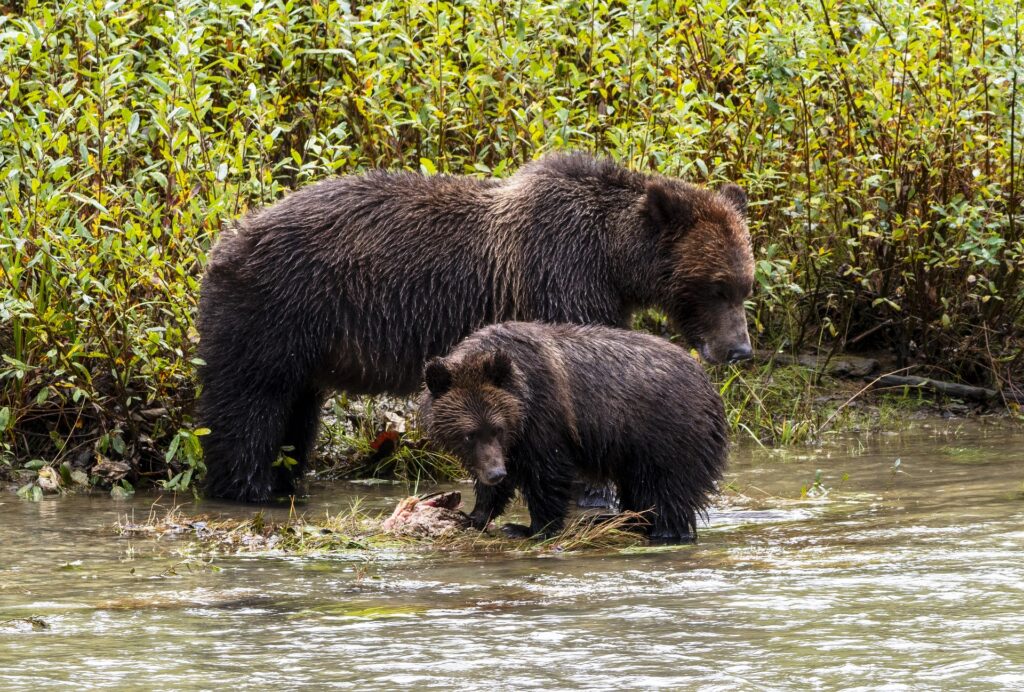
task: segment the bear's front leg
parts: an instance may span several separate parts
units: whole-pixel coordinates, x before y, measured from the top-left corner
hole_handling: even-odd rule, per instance
[[[474,485],[476,499],[473,511],[468,515],[472,526],[478,530],[483,531],[493,519],[501,515],[505,510],[515,491],[515,485],[507,478],[496,486],[488,486],[477,480]]]
[[[523,493],[531,519],[527,535],[549,538],[562,531],[571,495],[571,481],[573,477],[572,473],[539,474],[526,483],[523,489]],[[505,527],[506,534],[520,533],[525,527],[510,524]]]

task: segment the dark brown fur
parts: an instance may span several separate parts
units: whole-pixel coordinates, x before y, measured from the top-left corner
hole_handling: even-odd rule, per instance
[[[482,325],[513,319],[625,326],[635,309],[661,306],[708,359],[721,361],[750,355],[742,301],[751,289],[753,261],[742,209],[746,199],[739,187],[727,186],[717,193],[671,179],[628,171],[607,160],[575,154],[546,156],[505,180],[379,172],[326,181],[300,190],[275,205],[247,216],[223,236],[212,251],[202,287],[199,316],[202,393],[199,414],[211,433],[203,438],[209,495],[259,502],[294,490],[293,475],[300,476],[313,446],[322,398],[333,389],[354,394],[415,392],[424,360],[443,353]],[[292,472],[272,466],[283,446],[300,463]]]
[[[580,477],[615,483],[623,510],[651,511],[650,535],[661,539],[686,540],[695,537],[697,513],[702,512],[722,475],[727,455],[727,431],[722,401],[700,366],[679,347],[650,335],[604,327],[512,322],[486,327],[459,344],[448,357],[431,359],[425,370],[427,388],[421,398],[421,422],[430,440],[458,456],[476,480],[477,504],[469,517],[479,529],[501,514],[517,489],[523,493],[531,515],[530,534],[550,535],[562,529],[573,479]]]

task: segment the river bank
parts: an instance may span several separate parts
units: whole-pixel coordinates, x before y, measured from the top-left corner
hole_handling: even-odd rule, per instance
[[[1024,422],[1020,403],[991,395],[967,399],[948,396],[930,385],[888,384],[886,378],[913,370],[894,368],[890,363],[860,356],[839,355],[831,358],[775,356],[747,366],[712,369],[711,375],[722,393],[734,443],[778,447],[818,445],[836,434],[875,431],[898,432],[916,421],[931,418],[972,420],[977,418]],[[324,405],[318,451],[307,482],[313,483],[349,479],[376,479],[431,482],[461,479],[465,474],[456,460],[431,448],[420,439],[416,426],[416,400],[382,397],[350,399],[340,396]],[[173,493],[191,491],[204,470],[197,433],[184,430],[163,461],[145,471],[102,442],[54,465],[40,459],[12,460],[0,465],[0,490],[19,493],[24,499],[37,501],[46,495],[103,490],[118,498],[129,496],[137,490],[153,488]]]

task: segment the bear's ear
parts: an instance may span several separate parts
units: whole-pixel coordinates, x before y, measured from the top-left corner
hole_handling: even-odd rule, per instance
[[[428,361],[424,370],[424,378],[428,389],[434,397],[440,397],[451,388],[452,380],[451,373],[447,366],[441,358],[436,357]]]
[[[736,184],[727,184],[719,189],[719,194],[731,203],[739,212],[745,216],[747,212],[747,207],[748,199],[744,190]]]
[[[491,383],[500,388],[506,386],[511,379],[513,369],[512,360],[509,354],[502,350],[496,350],[483,364],[483,370],[484,374]]]
[[[649,219],[655,228],[659,230],[668,227],[688,229],[693,223],[693,216],[690,202],[684,195],[663,181],[652,180],[647,182],[645,190],[644,208]]]

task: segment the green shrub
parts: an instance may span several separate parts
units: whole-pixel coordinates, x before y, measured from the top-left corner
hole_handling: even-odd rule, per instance
[[[625,162],[712,185],[736,179],[751,192],[758,286],[750,311],[760,344],[795,349],[829,343],[894,349],[902,360],[931,363],[959,377],[1005,385],[1020,373],[1024,254],[1020,208],[1021,167],[1020,26],[1013,0],[955,3],[878,0],[650,2],[499,0],[368,2],[239,0],[157,2],[137,0],[15,0],[0,19],[0,413],[4,459],[86,460],[96,453],[130,462],[133,474],[180,487],[202,470],[188,416],[194,395],[194,304],[205,251],[224,222],[313,179],[380,166],[503,176],[546,149],[573,147],[610,154]]]

